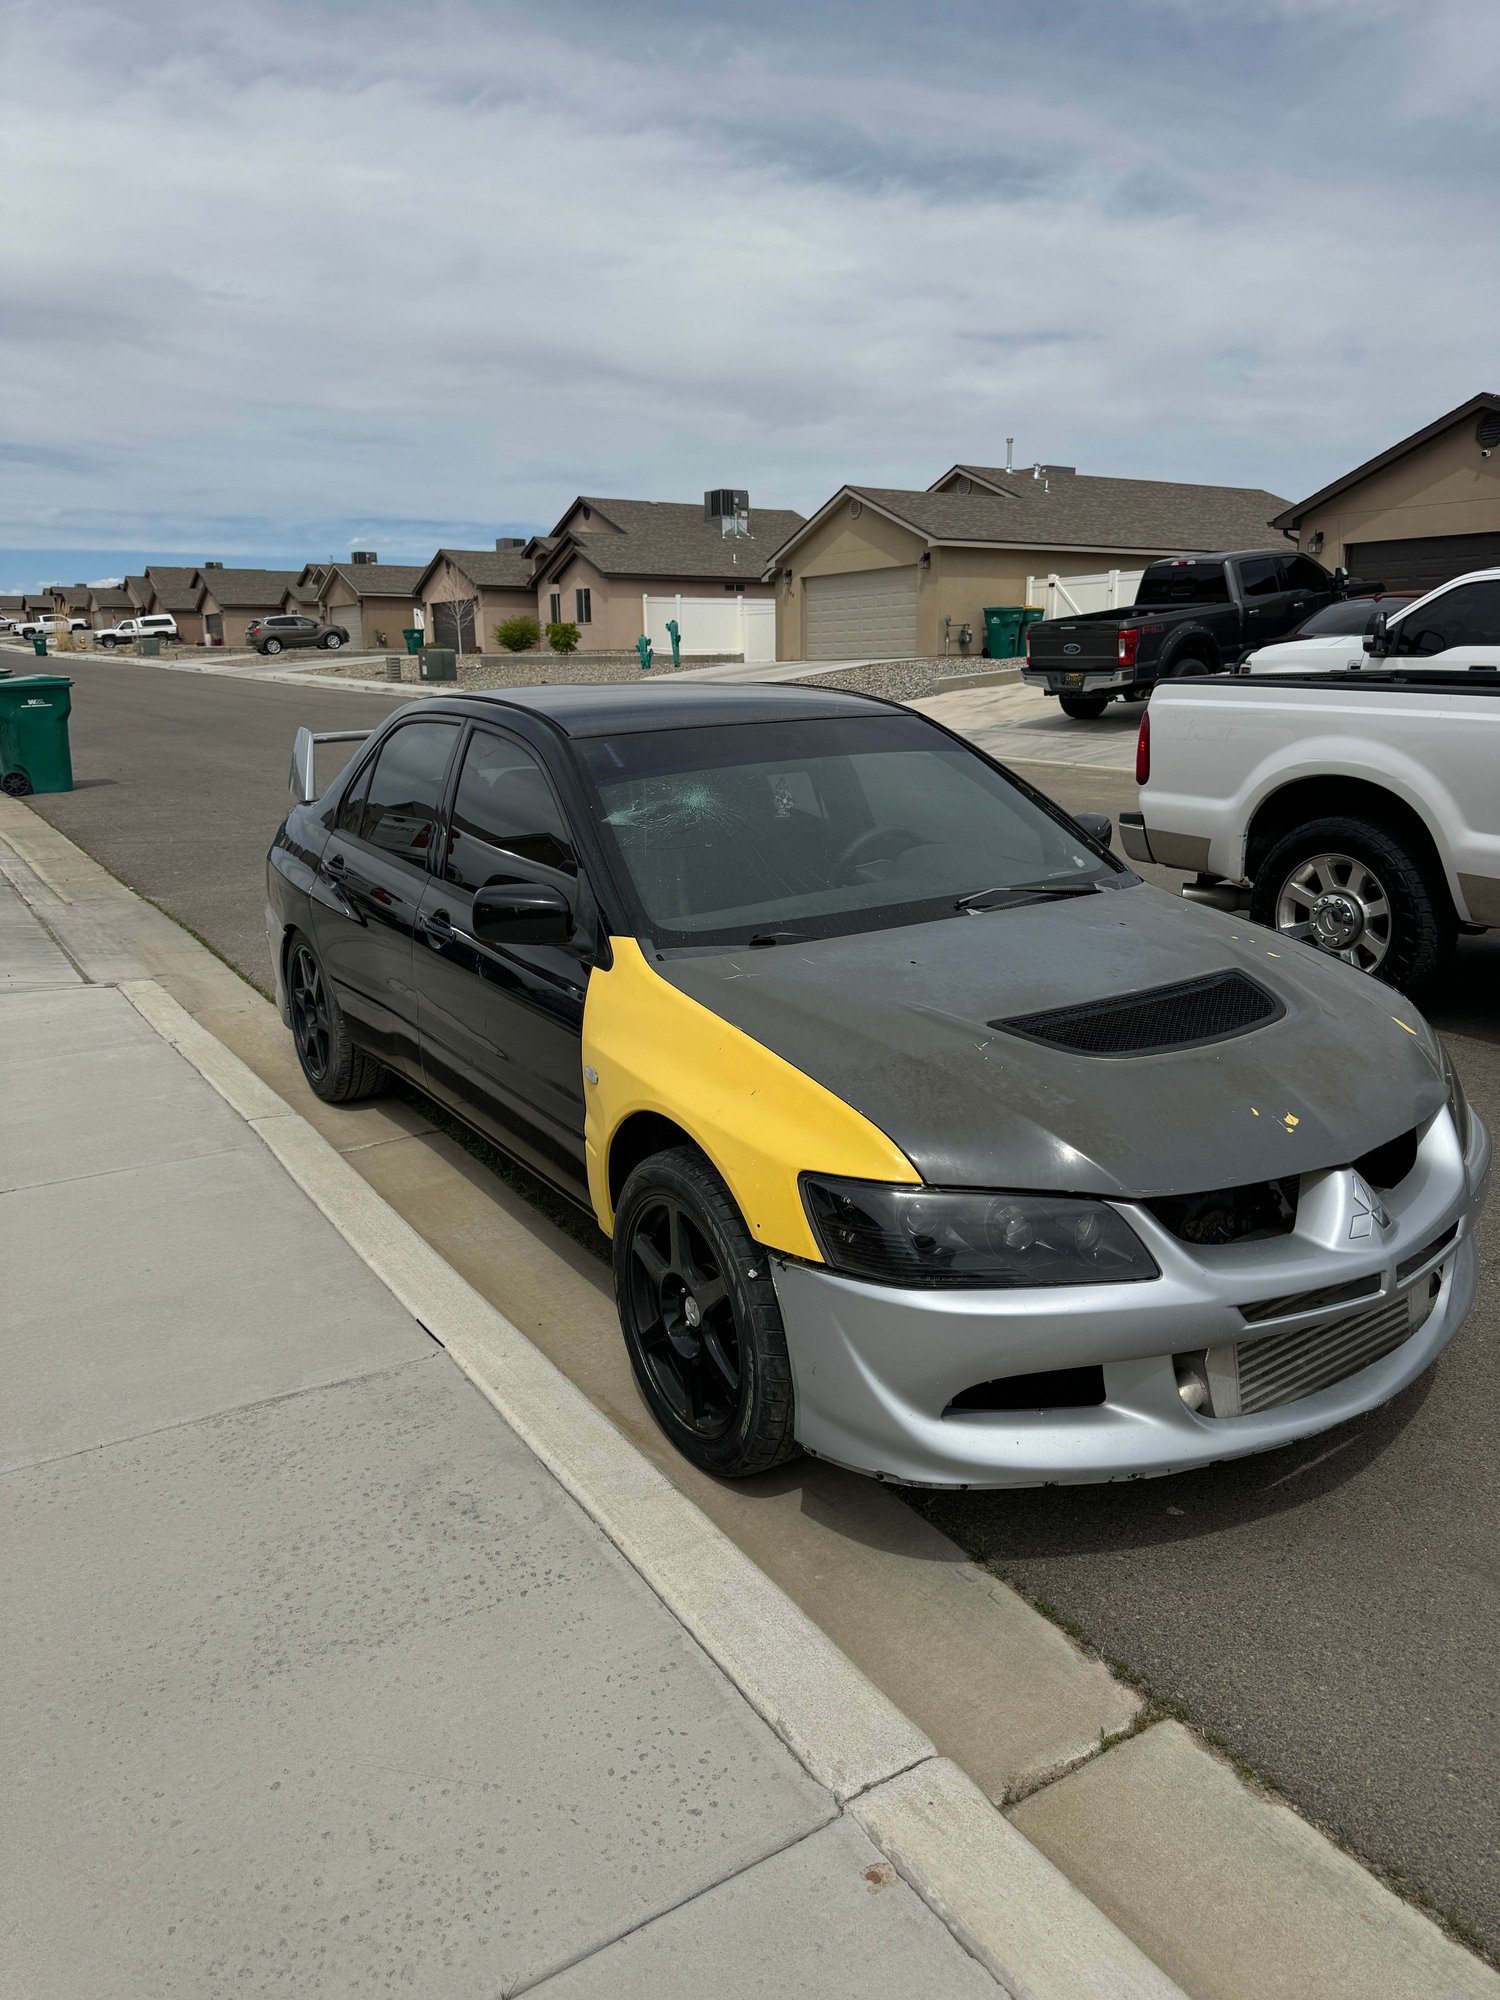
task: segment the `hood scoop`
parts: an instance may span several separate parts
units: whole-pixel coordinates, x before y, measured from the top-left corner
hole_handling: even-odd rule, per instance
[[[1255,980],[1238,970],[1228,970],[1116,997],[995,1020],[988,1025],[1018,1037],[1090,1056],[1117,1057],[1142,1056],[1227,1040],[1279,1019],[1285,1011],[1282,1002]]]

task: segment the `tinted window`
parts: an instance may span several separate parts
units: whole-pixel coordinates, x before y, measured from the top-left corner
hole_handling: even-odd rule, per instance
[[[1117,882],[1120,876],[999,772],[918,717],[891,716],[663,730],[583,742],[578,746],[596,783],[601,829],[616,853],[645,931],[664,945],[744,944],[757,933],[781,931],[808,938],[882,929],[936,919],[979,920],[956,912],[958,898],[982,891],[1048,883]]]
[[[370,776],[373,769],[373,761],[367,761],[346,794],[336,816],[334,823],[336,830],[351,837],[358,837]]]
[[[495,880],[536,879],[555,874],[576,875],[576,862],[567,828],[543,770],[532,755],[514,741],[480,731],[470,739],[454,801],[444,873],[445,879],[473,891]]]
[[[447,766],[458,731],[456,723],[403,724],[386,739],[377,756],[361,814],[358,838],[400,859],[425,867],[431,846]]]
[[[1405,613],[1396,627],[1401,651],[1430,655],[1456,646],[1477,645],[1500,646],[1500,579],[1463,585]]]
[[[1380,607],[1367,599],[1353,599],[1338,602],[1325,607],[1304,621],[1297,629],[1297,637],[1353,636],[1369,630]]]
[[[1229,592],[1223,563],[1181,559],[1152,565],[1144,573],[1135,601],[1138,606],[1161,606],[1179,603],[1209,603],[1229,601]]]
[[[1242,591],[1247,599],[1254,600],[1280,594],[1283,587],[1280,575],[1280,567],[1276,559],[1268,558],[1248,561],[1240,565],[1240,576]]]
[[[1327,592],[1331,587],[1330,579],[1318,564],[1303,555],[1282,559],[1282,566],[1286,580],[1286,589],[1296,592]]]

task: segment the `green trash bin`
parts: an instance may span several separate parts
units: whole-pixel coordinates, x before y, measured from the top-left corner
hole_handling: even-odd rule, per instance
[[[415,655],[423,652],[424,642],[424,635],[421,629],[404,629],[403,635],[408,655]]]
[[[34,654],[39,657],[46,657],[48,650],[46,634],[39,633],[32,636],[32,642]]]
[[[0,792],[10,796],[70,791],[73,787],[69,737],[72,680],[62,676],[39,674],[12,678],[0,683]]]
[[[1018,606],[984,607],[983,614],[986,630],[989,655],[991,659],[1000,660],[1016,657],[1019,651],[1018,638],[1024,607]]]

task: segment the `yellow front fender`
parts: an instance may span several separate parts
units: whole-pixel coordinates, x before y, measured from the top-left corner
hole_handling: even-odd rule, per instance
[[[921,1176],[889,1137],[835,1094],[654,972],[634,938],[612,938],[613,965],[590,974],[583,1028],[587,1160],[590,1191],[598,1221],[607,1234],[614,1229],[608,1158],[615,1135],[635,1113],[654,1112],[681,1127],[705,1153],[728,1186],[755,1240],[808,1261],[823,1261],[800,1201],[798,1178],[803,1171],[893,1183],[918,1184]]]

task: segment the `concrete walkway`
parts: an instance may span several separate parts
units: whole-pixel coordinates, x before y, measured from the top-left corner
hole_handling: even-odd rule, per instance
[[[152,983],[91,984],[9,889],[0,885],[0,1234],[6,1247],[0,1483],[4,1514],[0,1689],[11,1781],[0,1845],[0,1949],[10,1990],[34,2000],[282,1993],[673,1995],[1170,1996],[1176,1990],[748,1565],[722,1571],[691,1621],[639,1553],[716,1533],[622,1442],[600,1442],[578,1420],[543,1462],[551,1367],[525,1343],[461,1352],[452,1324],[467,1288],[408,1248],[398,1290],[371,1266],[403,1241],[398,1220],[377,1201],[359,1212],[383,1250],[357,1252],[333,1150]],[[751,1620],[738,1670],[715,1638],[734,1614]],[[517,1393],[532,1396],[526,1439],[499,1413]],[[630,1490],[643,1479],[650,1526],[630,1528]],[[570,1443],[580,1467],[554,1477]]]
[[[1142,705],[1112,702],[1101,717],[1085,722],[1064,716],[1056,700],[1019,682],[966,690],[952,691],[913,701],[912,706],[971,739],[991,755],[1007,763],[1027,762],[1127,772],[1133,769]]]

